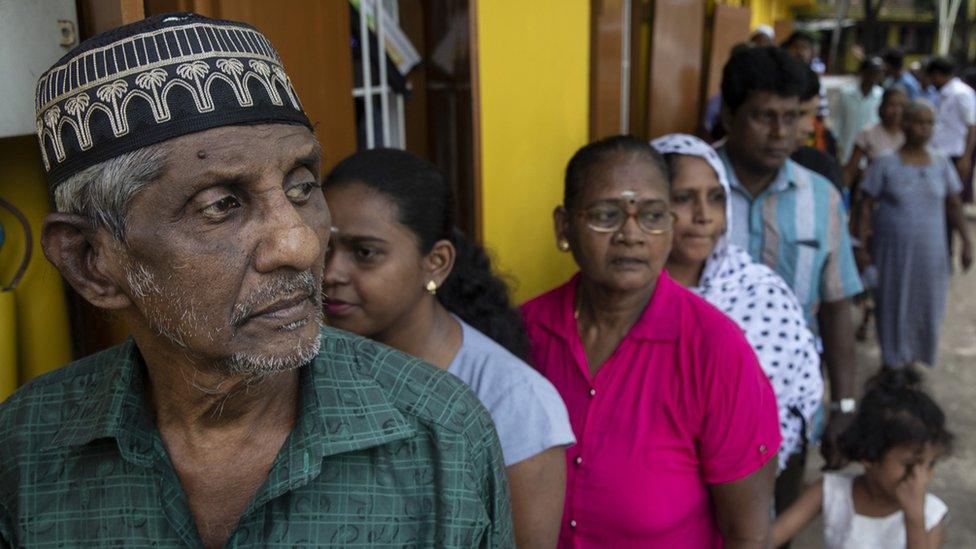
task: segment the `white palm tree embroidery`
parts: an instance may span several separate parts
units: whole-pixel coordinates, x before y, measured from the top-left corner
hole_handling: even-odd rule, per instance
[[[60,161],[64,160],[65,154],[58,126],[58,122],[61,116],[61,111],[59,107],[55,105],[46,111],[44,115],[44,123],[50,128],[52,139],[54,145],[56,158]]]
[[[86,93],[82,92],[65,101],[65,111],[70,115],[74,116],[77,123],[80,144],[84,150],[91,146],[90,138],[90,134],[88,130],[88,125],[84,123],[83,118],[85,112],[90,104],[90,96]]]
[[[44,124],[41,119],[36,119],[36,128],[38,140],[40,144],[40,150],[44,167],[48,172],[50,169],[50,163],[47,155],[47,151],[44,142]]]
[[[177,66],[177,74],[181,77],[187,80],[193,81],[202,105],[205,112],[213,109],[212,101],[205,91],[200,79],[206,76],[210,69],[209,65],[203,61],[199,60]]]
[[[249,65],[260,77],[273,103],[277,105],[282,105],[282,101],[270,77],[271,75],[271,69],[267,63],[257,60],[250,60]]]
[[[157,122],[169,119],[169,112],[168,107],[160,98],[158,89],[164,84],[168,77],[167,72],[160,68],[155,68],[151,70],[140,74],[136,77],[135,82],[140,88],[150,90],[153,98],[153,113]]]
[[[238,93],[238,97],[242,106],[249,106],[254,103],[247,88],[241,81],[241,76],[245,70],[243,63],[239,60],[234,58],[218,59],[215,64],[220,71],[231,76],[235,84]]]
[[[123,80],[119,79],[99,87],[96,92],[97,97],[104,102],[110,103],[112,107],[113,119],[110,120],[115,136],[119,136],[123,135],[127,132],[128,128],[127,122],[121,114],[119,110],[119,100],[128,90],[128,84]]]
[[[44,115],[44,119],[45,123],[52,131],[56,131],[57,122],[60,118],[61,114],[61,110],[58,106],[54,106],[47,110]]]
[[[290,81],[290,79],[283,69],[279,66],[275,65],[273,68],[274,75],[282,84],[294,108],[301,111],[301,105],[294,93]]]

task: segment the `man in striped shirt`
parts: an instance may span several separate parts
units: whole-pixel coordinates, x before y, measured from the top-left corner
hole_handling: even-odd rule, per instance
[[[792,287],[803,307],[808,324],[822,338],[824,361],[828,368],[833,411],[825,432],[822,450],[830,468],[842,465],[834,441],[852,417],[855,392],[854,332],[849,301],[862,290],[852,251],[840,194],[827,179],[788,159],[796,146],[797,125],[800,115],[800,98],[806,84],[807,72],[803,63],[782,50],[774,48],[753,48],[731,58],[724,69],[722,86],[723,104],[722,121],[728,131],[727,141],[717,148],[726,165],[732,189],[732,241],[749,252],[753,258],[771,267]],[[789,495],[777,493],[777,508],[789,503]],[[802,464],[798,464],[799,473],[802,477]]]

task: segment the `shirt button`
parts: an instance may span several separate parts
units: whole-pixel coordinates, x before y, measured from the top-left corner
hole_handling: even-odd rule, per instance
[[[765,444],[761,444],[759,447],[759,451],[762,455],[763,454],[767,453],[767,447]]]
[[[596,390],[592,388],[589,391],[589,395],[590,397],[594,397],[596,394]]]
[[[581,464],[583,462],[583,458],[581,456],[577,456],[574,461],[577,466]]]
[[[570,527],[575,529],[577,526],[577,521],[573,520],[572,519],[569,523]]]

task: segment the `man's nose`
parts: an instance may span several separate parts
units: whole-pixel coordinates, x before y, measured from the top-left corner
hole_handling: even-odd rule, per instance
[[[311,269],[320,258],[322,249],[326,244],[300,214],[294,205],[281,193],[264,213],[265,219],[261,240],[255,255],[255,268],[260,272],[271,272],[282,267],[303,271]]]

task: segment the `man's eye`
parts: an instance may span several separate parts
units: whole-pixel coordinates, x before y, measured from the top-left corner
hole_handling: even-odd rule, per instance
[[[725,203],[726,201],[726,194],[723,192],[717,192],[712,194],[710,198],[713,202],[720,203]]]
[[[292,202],[299,203],[307,201],[314,189],[318,188],[317,184],[310,182],[295,185],[286,190],[286,195]]]
[[[227,215],[232,210],[240,207],[240,203],[237,198],[231,195],[229,195],[209,205],[202,210],[203,215],[213,218],[219,218]]]
[[[691,198],[691,194],[677,194],[672,197],[671,202],[674,204],[683,204],[689,202]]]

